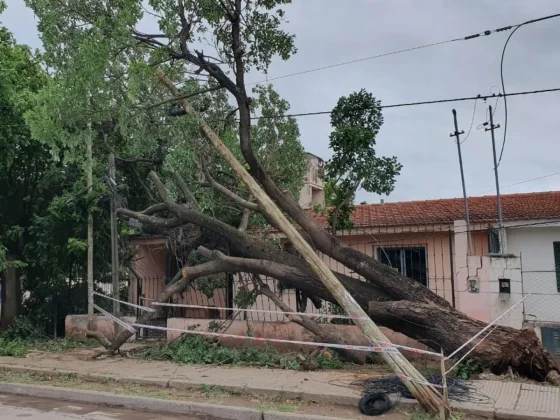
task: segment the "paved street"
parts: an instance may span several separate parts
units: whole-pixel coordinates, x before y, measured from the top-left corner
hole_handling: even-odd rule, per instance
[[[201,418],[197,418],[181,416],[173,416],[156,413],[152,413],[138,412],[129,410],[94,406],[72,403],[59,402],[52,400],[14,396],[0,395],[0,420],[19,420],[23,419],[44,420],[71,420],[75,419],[86,420],[188,420],[202,420]],[[205,420],[212,420],[209,417]]]

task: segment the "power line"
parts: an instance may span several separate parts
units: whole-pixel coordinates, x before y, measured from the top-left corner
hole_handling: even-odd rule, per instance
[[[425,101],[401,103],[385,105],[381,105],[379,109],[387,109],[404,107],[425,105],[445,103],[455,102],[485,100],[492,98],[497,98],[515,96],[520,96],[536,94],[556,92],[560,91],[560,86],[559,88],[555,88],[527,91],[523,91],[506,94],[501,93],[488,95],[479,95],[467,97],[463,97],[444,99]],[[329,110],[330,111],[323,111],[277,115],[259,116],[251,117],[252,120],[281,118],[326,115],[330,114],[333,111]],[[24,124],[0,124],[0,127],[22,127],[27,126]],[[212,120],[211,122],[219,122],[224,120]],[[112,109],[105,109],[108,111]],[[104,112],[102,110],[97,112]]]
[[[500,188],[508,188],[514,186],[519,185],[530,182],[558,175],[560,175],[560,172],[557,172],[553,173],[525,180],[503,186]],[[483,194],[488,192],[492,192],[496,190],[495,189],[491,189],[475,194],[478,195]]]
[[[508,116],[507,99],[504,80],[503,69],[505,52],[509,42],[515,32],[523,26],[530,24],[535,23],[554,18],[560,17],[560,13],[528,21],[523,23],[519,25],[511,32],[506,41],[503,48],[501,57],[500,68],[500,75],[502,88],[502,92],[504,95],[504,129],[503,140],[497,166],[499,166],[502,159],[507,137]]]
[[[491,98],[498,98],[508,96],[519,96],[535,94],[555,92],[560,91],[560,88],[552,88],[548,89],[545,89],[529,91],[524,91],[505,94],[501,93],[483,96],[481,95],[467,97],[463,97],[444,99],[425,101],[401,103],[386,105],[381,105],[379,109],[386,109],[402,107],[425,105],[434,104],[456,102],[478,100],[480,99],[485,100]],[[330,114],[332,111],[318,111],[316,112],[298,113],[278,115],[251,117],[252,120],[263,119],[269,119],[289,117],[313,116]]]
[[[310,73],[357,63],[399,54],[455,42],[462,41],[466,41],[500,32],[506,31],[515,28],[515,30],[524,25],[537,22],[559,16],[560,14],[538,18],[519,24],[506,26],[492,30],[488,30],[474,34],[466,36],[418,46],[413,47],[366,57],[325,66],[310,69],[288,74],[272,78],[268,78],[257,82],[253,82],[246,84],[249,85],[263,83],[267,83],[271,81],[283,79]]]
[[[458,144],[463,144],[468,138],[472,130],[475,117],[477,104],[477,100],[475,99],[472,115],[470,126],[465,138]]]

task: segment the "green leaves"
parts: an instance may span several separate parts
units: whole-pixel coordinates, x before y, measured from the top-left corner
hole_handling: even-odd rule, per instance
[[[402,166],[395,157],[378,157],[375,150],[376,138],[383,123],[383,118],[380,107],[381,103],[374,96],[363,89],[346,97],[341,97],[331,113],[331,123],[333,130],[330,136],[330,147],[333,151],[333,157],[325,163],[324,168],[325,179],[329,184],[330,190],[326,194],[334,208],[331,212],[329,221],[336,228],[350,228],[349,217],[353,210],[354,195],[359,188],[378,194],[388,194],[393,191],[396,177],[400,174]]]

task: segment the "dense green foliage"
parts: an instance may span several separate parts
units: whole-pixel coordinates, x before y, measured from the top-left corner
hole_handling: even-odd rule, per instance
[[[378,157],[375,150],[376,138],[383,123],[383,119],[379,101],[374,98],[372,94],[363,89],[346,97],[341,97],[331,113],[331,124],[333,130],[330,136],[329,146],[332,150],[333,156],[324,164],[324,173],[327,186],[325,193],[329,205],[334,207],[329,211],[329,223],[335,229],[347,229],[351,228],[350,216],[354,208],[353,203],[356,191],[361,188],[368,192],[380,194],[388,194],[393,191],[396,178],[399,174],[402,167],[395,157]]]
[[[152,360],[166,360],[183,364],[197,364],[246,365],[273,368],[279,368],[295,370],[301,370],[301,360],[293,355],[279,352],[271,348],[261,349],[250,347],[239,349],[228,348],[200,335],[186,335],[178,340],[168,343],[159,344],[138,353],[143,357]],[[329,369],[339,369],[343,366],[335,353],[328,358],[321,356],[317,358],[317,363],[320,368]]]
[[[201,134],[197,118],[180,114],[167,89],[155,76],[160,67],[238,159],[245,164],[239,141],[238,109],[232,105],[235,94],[216,74],[234,78],[242,49],[245,74],[252,69],[266,72],[274,56],[286,60],[296,52],[294,36],[283,31],[284,8],[291,0],[243,0],[239,47],[232,46],[231,3],[208,0],[171,1],[151,0],[148,5],[134,0],[105,1],[101,0],[62,2],[58,0],[25,0],[37,17],[43,48],[40,55],[17,43],[6,29],[0,27],[0,108],[0,272],[15,267],[24,298],[21,312],[46,332],[62,331],[65,314],[86,312],[86,223],[88,211],[94,216],[94,278],[97,285],[110,282],[110,240],[108,204],[110,191],[106,181],[108,155],[113,152],[117,158],[118,205],[140,211],[160,201],[147,173],[154,169],[177,200],[181,197],[171,180],[176,172],[181,175],[194,195],[203,213],[237,227],[242,217],[242,208],[208,185],[212,179],[244,199],[251,199],[247,190]],[[377,100],[364,91],[340,99],[331,116],[333,131],[330,141],[334,154],[324,168],[330,188],[328,196],[336,209],[330,220],[336,226],[348,219],[356,189],[385,193],[390,192],[400,167],[395,158],[378,158],[373,147],[382,119]],[[252,86],[248,109],[253,119],[250,128],[251,145],[261,165],[280,188],[298,197],[307,168],[307,157],[302,147],[296,118],[285,116],[291,107],[270,84]],[[119,224],[121,277],[125,278],[134,255],[126,240],[130,233],[157,233],[144,226],[141,231]],[[87,189],[85,179],[86,145],[92,142],[94,187]],[[197,283],[209,297],[223,283],[223,276],[200,278]],[[154,37],[142,32],[148,18],[159,26]],[[180,266],[192,258],[192,250],[176,255]],[[254,212],[249,222],[252,226],[265,224],[264,219]],[[197,60],[209,63],[205,71]]]

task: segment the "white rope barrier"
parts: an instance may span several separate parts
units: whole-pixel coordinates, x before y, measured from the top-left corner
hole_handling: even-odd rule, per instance
[[[299,316],[332,319],[339,319],[362,320],[367,319],[364,317],[353,317],[345,315],[327,314],[308,313],[298,312],[287,312],[276,310],[278,311],[273,310],[237,308],[219,307],[199,305],[166,303],[160,302],[155,302],[151,305],[157,306],[178,307],[196,309],[206,309],[223,310],[247,312],[258,313],[263,313],[289,315],[294,315]]]
[[[107,298],[107,299],[121,303],[125,305],[146,311],[150,312],[154,312],[154,313],[158,311],[157,309],[147,307],[135,304],[120,300],[114,298],[97,292],[93,292],[93,294],[102,297]]]
[[[137,331],[129,324],[121,320],[112,314],[106,311],[102,308],[95,304],[93,304],[94,308],[104,315],[108,317],[112,320],[120,325],[132,333],[136,333]]]
[[[523,302],[523,301],[532,294],[528,294],[513,305],[510,308],[480,331],[470,339],[453,352],[453,353],[446,357],[446,360],[453,358],[456,355],[463,349],[482,334],[493,326],[501,319],[507,314],[513,310],[516,306]]]
[[[491,330],[481,339],[462,357],[447,371],[445,372],[446,376],[448,374],[458,366],[470,353],[490,335],[497,327],[497,325]]]
[[[318,347],[325,347],[339,349],[362,351],[381,353],[399,353],[398,349],[394,347],[349,345],[329,343],[312,342],[291,340],[257,337],[219,333],[193,330],[189,330],[140,324],[134,323],[132,327],[152,329],[167,331],[173,331],[186,334],[197,335],[208,337],[219,337],[235,339],[241,339],[259,342],[268,342],[290,344],[304,345]]]
[[[189,330],[147,325],[143,324],[134,324],[132,326],[167,331],[172,331],[209,337],[220,337],[236,339],[242,339],[254,341],[281,343],[337,348],[351,350],[383,353],[399,353],[399,349],[405,350],[417,353],[435,356],[441,359],[441,354],[406,346],[397,345],[389,342],[378,342],[379,346],[346,345],[330,343],[320,343],[279,339],[236,335],[220,333]]]

